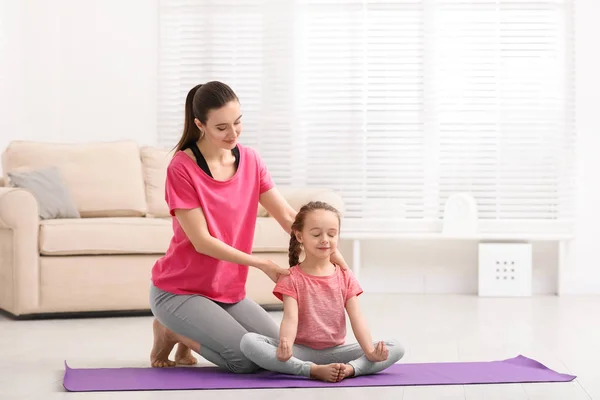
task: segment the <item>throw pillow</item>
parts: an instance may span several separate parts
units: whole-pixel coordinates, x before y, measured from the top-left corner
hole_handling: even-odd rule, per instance
[[[28,190],[34,195],[38,202],[39,206],[39,215],[41,219],[80,218],[80,215],[67,187],[58,168],[54,167],[49,167],[36,170],[19,172],[9,172],[8,175],[13,186]]]

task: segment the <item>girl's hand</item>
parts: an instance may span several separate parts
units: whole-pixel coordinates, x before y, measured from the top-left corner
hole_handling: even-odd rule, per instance
[[[366,354],[367,359],[372,362],[378,362],[387,360],[389,354],[389,350],[386,347],[383,341],[379,341],[381,342],[378,342],[374,350],[368,354]]]
[[[330,255],[330,261],[335,264],[339,265],[343,270],[348,270],[349,268],[346,262],[341,254],[337,248],[336,248],[335,252]]]
[[[271,260],[264,260],[259,267],[260,271],[261,270],[276,284],[280,276],[284,275],[288,275],[290,274],[289,270],[284,268],[280,267]]]
[[[279,361],[284,362],[288,361],[292,356],[292,347],[286,338],[281,338],[280,341],[276,354]]]

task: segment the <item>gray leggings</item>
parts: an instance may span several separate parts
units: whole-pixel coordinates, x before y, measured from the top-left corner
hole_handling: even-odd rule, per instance
[[[384,341],[389,351],[388,359],[380,362],[372,362],[367,359],[358,343],[343,345],[321,350],[316,350],[302,345],[293,345],[292,351],[293,356],[285,362],[279,361],[276,356],[276,351],[280,340],[254,333],[248,333],[242,338],[241,348],[246,357],[264,369],[280,373],[310,377],[310,368],[313,363],[320,365],[334,363],[348,363],[354,368],[354,376],[374,374],[384,370],[401,359],[404,354],[404,349],[396,340]]]
[[[150,293],[150,307],[157,320],[169,329],[200,344],[200,355],[217,366],[235,373],[250,373],[260,369],[257,365],[245,357],[240,348],[242,337],[249,332],[254,332],[274,337],[278,336],[279,329],[277,324],[264,309],[250,299],[246,299],[234,304],[219,303],[198,295],[178,295],[163,291],[151,284]]]

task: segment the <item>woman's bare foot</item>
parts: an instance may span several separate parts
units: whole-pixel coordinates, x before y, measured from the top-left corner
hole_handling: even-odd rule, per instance
[[[179,343],[175,356],[175,363],[182,365],[194,365],[197,363],[197,359],[192,355],[192,350],[188,347],[183,344],[184,343]]]
[[[322,365],[312,364],[310,372],[310,376],[315,379],[321,380],[327,382],[336,382],[340,381],[341,372],[343,364],[333,363],[335,364]]]
[[[156,319],[154,319],[153,326],[154,342],[150,357],[151,359],[151,366],[157,368],[171,367],[176,365],[176,363],[168,358],[177,341],[171,331],[163,325]]]

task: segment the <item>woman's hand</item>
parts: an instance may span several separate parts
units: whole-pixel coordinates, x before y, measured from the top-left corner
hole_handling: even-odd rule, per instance
[[[277,359],[282,362],[286,362],[287,361],[292,357],[292,346],[286,338],[281,338],[280,341],[279,345],[276,352]]]
[[[389,351],[385,345],[383,341],[379,341],[373,351],[367,354],[366,353],[366,357],[369,361],[374,362],[386,361],[389,355]]]
[[[281,267],[276,264],[270,260],[266,260],[261,262],[258,268],[262,271],[276,284],[279,278],[279,277],[285,275],[289,275],[289,270]]]
[[[337,248],[336,248],[335,252],[330,255],[330,261],[335,264],[339,265],[343,270],[348,270],[349,268],[346,262],[341,254]]]

